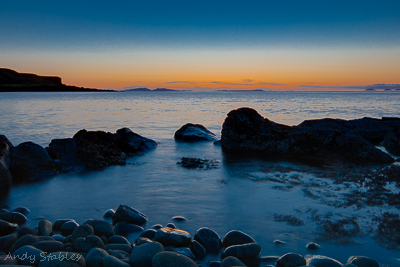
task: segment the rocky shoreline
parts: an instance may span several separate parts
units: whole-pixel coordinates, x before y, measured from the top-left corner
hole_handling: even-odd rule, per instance
[[[206,257],[211,258],[205,265],[210,267],[251,266],[265,266],[288,267],[305,266],[324,267],[328,266],[337,267],[345,266],[350,267],[380,267],[379,263],[373,259],[363,256],[353,256],[349,258],[347,263],[342,263],[334,259],[318,254],[319,245],[311,242],[304,245],[310,251],[309,255],[300,255],[296,253],[289,252],[281,256],[264,255],[261,246],[249,235],[238,230],[231,230],[222,237],[215,231],[206,227],[199,228],[192,238],[190,233],[182,229],[178,229],[173,222],[181,222],[188,223],[185,217],[177,216],[171,218],[171,222],[164,226],[158,224],[145,228],[148,219],[145,214],[129,206],[122,204],[115,211],[110,209],[105,212],[102,219],[89,219],[80,224],[72,219],[60,219],[53,222],[43,219],[38,222],[37,227],[32,228],[26,225],[30,211],[27,207],[18,207],[12,210],[7,206],[0,209],[0,265],[13,266],[66,267],[98,266],[111,267],[150,266],[157,267],[194,266],[192,267],[205,266],[202,260]],[[131,242],[127,240],[133,235],[138,236]]]

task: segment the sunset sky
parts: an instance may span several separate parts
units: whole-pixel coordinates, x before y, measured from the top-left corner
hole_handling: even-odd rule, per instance
[[[60,76],[65,84],[88,87],[121,89],[128,87],[170,88],[200,90],[239,89],[290,90],[348,90],[372,88],[400,88],[400,0],[349,0],[323,1],[319,0],[245,1],[192,0],[174,1],[149,0],[143,1],[80,1],[2,0],[0,8],[0,67],[13,69],[20,72]]]

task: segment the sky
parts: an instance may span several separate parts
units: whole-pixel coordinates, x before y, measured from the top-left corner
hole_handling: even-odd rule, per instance
[[[65,84],[85,87],[122,89],[139,87],[180,89],[209,91],[230,89],[297,90],[358,90],[370,88],[381,89],[400,89],[400,0],[338,0],[332,1],[311,0],[249,1],[202,0],[166,1],[156,0],[84,1],[1,0],[0,15],[0,67],[13,69],[19,72],[60,76]]]

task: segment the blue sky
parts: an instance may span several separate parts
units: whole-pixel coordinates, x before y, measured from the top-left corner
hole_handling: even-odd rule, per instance
[[[179,51],[191,51],[193,56],[206,51],[237,51],[234,56],[242,59],[247,52],[259,51],[263,53],[285,49],[290,53],[300,51],[298,57],[304,57],[303,52],[308,50],[325,51],[324,58],[333,51],[342,50],[364,50],[369,54],[384,50],[398,51],[400,40],[400,1],[339,1],[189,1],[40,1],[2,0],[0,12],[0,60],[4,62],[1,67],[11,67],[33,72],[32,66],[35,57],[43,59],[42,66],[37,71],[52,70],[50,56],[54,62],[72,64],[69,60],[76,57],[75,63],[85,63],[80,60],[82,53],[97,53],[97,59],[104,57],[104,62],[118,67],[118,60],[126,55],[141,64],[146,65],[145,58],[136,57],[137,52],[148,53],[165,51],[176,53],[170,57],[166,54],[160,55],[172,62],[175,58],[177,62],[186,60],[180,58]],[[59,68],[61,77],[72,73]],[[310,61],[317,61],[316,55],[309,54]],[[163,64],[155,59],[156,67]],[[222,59],[216,62],[223,67]],[[243,76],[242,79],[250,79],[253,77]],[[376,84],[386,82],[377,80]],[[120,60],[121,65],[128,64]],[[283,83],[271,80],[272,83]],[[187,80],[183,77],[177,80]],[[190,61],[181,64],[190,64]],[[235,64],[240,64],[240,59]],[[186,68],[182,65],[179,69]]]

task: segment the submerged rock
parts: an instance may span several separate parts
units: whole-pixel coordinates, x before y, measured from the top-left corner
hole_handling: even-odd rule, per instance
[[[11,161],[9,169],[12,176],[13,181],[24,181],[35,180],[49,177],[57,175],[58,173],[56,169],[56,166],[44,148],[39,145],[32,142],[24,142],[15,147],[11,149],[10,159]]]
[[[258,112],[250,108],[240,108],[229,112],[223,124],[221,140],[221,144],[223,149],[228,152],[243,151],[260,153],[265,156],[274,157],[282,157],[296,159],[321,161],[334,159],[350,161],[355,163],[362,164],[374,163],[378,164],[387,163],[393,163],[394,159],[390,156],[377,148],[368,140],[376,140],[372,133],[374,126],[367,131],[363,125],[367,122],[352,122],[353,128],[349,128],[342,120],[325,119],[321,121],[317,120],[311,121],[306,121],[297,126],[290,126],[279,124],[262,117]],[[380,134],[377,140],[383,138]],[[381,125],[386,127],[386,123]]]
[[[117,129],[115,136],[117,143],[118,148],[120,149],[124,152],[128,154],[133,154],[150,150],[156,148],[157,144],[155,141],[142,136],[136,133],[135,133],[128,128],[122,128],[118,130]]]
[[[338,261],[334,259],[324,256],[316,255],[310,256],[312,257],[307,258],[307,264],[308,266],[321,267],[342,267],[342,264]]]
[[[202,125],[198,124],[187,123],[175,132],[174,138],[177,140],[188,142],[201,141],[217,141],[217,138],[215,134],[211,132],[206,128]]]

